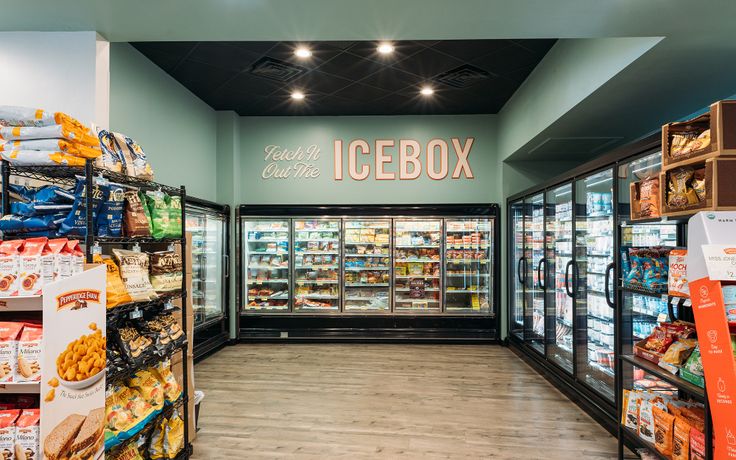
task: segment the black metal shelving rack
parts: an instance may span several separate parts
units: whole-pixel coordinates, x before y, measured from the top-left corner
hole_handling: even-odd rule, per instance
[[[75,185],[78,177],[84,177],[86,191],[93,190],[95,177],[102,177],[110,181],[144,190],[158,190],[181,198],[181,209],[182,234],[180,238],[161,238],[97,237],[94,233],[93,213],[86,212],[86,229],[84,240],[86,259],[88,263],[92,262],[92,249],[95,244],[124,246],[139,245],[165,245],[180,244],[182,261],[182,285],[180,294],[164,296],[150,302],[139,302],[127,304],[108,312],[108,326],[113,329],[124,312],[160,308],[167,302],[176,298],[181,299],[182,309],[182,329],[186,335],[188,331],[186,310],[187,298],[186,273],[187,256],[186,245],[186,190],[184,186],[174,187],[118,173],[95,167],[93,160],[87,160],[84,167],[66,166],[43,166],[16,165],[2,159],[0,166],[0,177],[2,181],[2,215],[10,214],[10,200],[9,187],[11,175],[44,182],[69,186]],[[182,359],[182,397],[174,406],[181,405],[184,423],[184,447],[176,459],[188,459],[192,452],[189,433],[189,419],[188,400],[194,396],[188,394],[189,369],[186,361],[188,356],[187,349],[192,346],[186,342],[180,348],[183,354]],[[93,209],[93,196],[89,193],[85,193],[85,209]],[[146,361],[143,366],[129,369],[130,373],[152,363]],[[119,380],[120,375],[112,377]]]

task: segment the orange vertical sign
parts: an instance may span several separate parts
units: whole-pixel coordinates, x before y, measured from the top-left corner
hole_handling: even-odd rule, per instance
[[[692,302],[699,342],[713,424],[713,431],[715,438],[715,460],[736,459],[736,365],[733,354],[728,323],[726,319],[723,294],[720,281],[714,281],[707,277],[689,282]]]

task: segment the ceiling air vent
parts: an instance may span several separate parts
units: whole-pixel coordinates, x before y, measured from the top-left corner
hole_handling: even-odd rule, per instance
[[[469,65],[464,65],[441,74],[434,78],[435,81],[457,88],[465,88],[473,85],[483,80],[490,78],[491,75],[485,70]]]
[[[250,71],[251,74],[261,77],[282,82],[287,82],[307,71],[305,68],[291,64],[287,62],[265,56],[254,63]]]

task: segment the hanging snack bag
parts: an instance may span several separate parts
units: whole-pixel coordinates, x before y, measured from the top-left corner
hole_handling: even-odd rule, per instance
[[[180,238],[182,235],[182,222],[181,217],[182,213],[181,200],[181,196],[170,196],[166,195],[169,213],[169,224],[170,222],[169,231],[167,237],[174,238]]]
[[[105,263],[107,271],[106,282],[106,290],[107,294],[106,305],[108,309],[113,308],[119,305],[132,302],[132,300],[126,289],[121,277],[120,272],[118,267],[112,259],[108,257],[104,257],[99,254],[93,254],[93,263]]]
[[[638,429],[639,437],[648,441],[654,444],[655,440],[653,409],[654,404],[651,399],[651,395],[643,394],[643,396],[639,406],[639,422]]]
[[[121,185],[110,183],[108,186],[96,220],[97,228],[97,236],[104,237],[118,237],[122,236],[122,232],[123,210],[125,202],[125,196],[124,189]]]
[[[17,341],[23,327],[23,323],[13,322],[0,322],[0,382],[9,383],[14,381],[14,374],[13,369],[17,361]]]
[[[154,300],[158,297],[151,284],[149,277],[149,259],[148,255],[144,253],[120,249],[113,249],[113,252],[120,268],[121,277],[129,295],[134,302]]]
[[[163,293],[181,290],[182,286],[182,264],[181,255],[173,251],[162,251],[150,253],[150,277],[153,288],[158,293]]]
[[[143,335],[132,325],[129,324],[119,328],[117,336],[118,340],[118,345],[123,354],[130,363],[137,365],[142,362],[150,350],[153,343],[151,339]]]
[[[10,240],[0,243],[0,297],[14,296],[18,294],[19,281],[18,280],[20,251],[24,244],[24,240]]]
[[[18,341],[17,360],[17,364],[15,376],[15,382],[39,382],[41,378],[42,347],[43,329],[42,324],[26,323],[23,328]]]
[[[39,458],[40,430],[40,409],[36,408],[22,409],[19,417],[16,422],[16,429],[15,450],[14,452],[16,460],[24,459],[33,460]]]
[[[174,403],[182,396],[182,389],[171,369],[171,362],[169,359],[165,359],[157,364],[153,369],[155,375],[162,383],[166,401],[168,403]]]
[[[654,405],[652,412],[654,420],[655,444],[655,448],[663,455],[668,458],[672,455],[673,449],[674,416],[661,408]]]
[[[15,456],[16,421],[20,415],[21,410],[14,409],[12,410],[8,410],[0,411],[0,453],[2,453],[3,460],[13,460]]]
[[[124,211],[123,225],[125,236],[130,237],[151,237],[150,225],[145,205],[141,200],[141,195],[136,191],[131,190],[124,193],[125,202]]]
[[[25,296],[40,295],[42,291],[44,279],[42,275],[43,270],[42,265],[42,257],[47,256],[50,252],[47,244],[48,238],[31,238],[26,240],[22,251],[19,258],[19,278],[20,282],[19,291],[19,296]]]
[[[165,458],[170,459],[174,459],[184,446],[184,423],[176,410],[175,410],[170,419],[168,419],[165,433],[164,444],[164,448]]]
[[[668,295],[685,298],[690,298],[687,276],[687,249],[674,249],[669,252],[668,268]]]
[[[152,373],[147,370],[140,370],[135,375],[128,383],[129,386],[138,390],[145,401],[152,406],[155,411],[159,411],[163,408],[165,396],[162,384]]]
[[[164,442],[166,427],[166,422],[164,418],[158,423],[156,425],[152,433],[148,451],[149,456],[152,460],[156,460],[165,458],[164,453]]]
[[[166,238],[170,231],[170,215],[165,198],[166,195],[161,192],[147,192],[145,196],[148,209],[151,218],[152,232],[152,236],[155,238]]]
[[[59,235],[71,235],[86,236],[87,225],[86,182],[85,178],[78,178],[74,193],[75,197],[72,209],[66,218],[61,224],[59,230]],[[97,180],[93,180],[92,195],[92,222],[95,222],[103,198],[107,191],[108,185],[99,183]]]

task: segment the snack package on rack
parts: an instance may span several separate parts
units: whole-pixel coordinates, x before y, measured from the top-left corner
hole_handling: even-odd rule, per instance
[[[25,240],[8,240],[0,243],[0,297],[14,296],[18,294],[19,284],[18,276],[19,274],[19,263],[20,253]]]
[[[41,378],[42,348],[43,328],[41,324],[33,323],[25,323],[19,337],[17,344],[17,365],[15,371],[15,382],[40,382]]]
[[[50,250],[47,244],[49,239],[42,237],[40,238],[32,238],[26,239],[19,258],[18,276],[20,281],[19,292],[19,296],[26,296],[41,295],[44,283],[43,270],[43,257],[49,254]]]
[[[142,334],[131,324],[126,324],[125,326],[119,327],[116,336],[118,348],[121,352],[127,361],[134,365],[141,365],[152,351],[154,341]]]
[[[109,183],[102,201],[96,221],[97,236],[102,237],[122,237],[123,213],[125,202],[125,191],[123,186],[113,183]]]
[[[162,251],[150,253],[150,278],[152,286],[157,293],[162,293],[178,291],[182,288],[183,275],[181,255],[174,251]]]
[[[31,140],[0,141],[0,151],[45,151],[60,152],[82,158],[88,158],[92,159],[97,158],[101,155],[101,151],[97,148],[84,145],[80,143],[72,142],[62,139],[29,139]]]
[[[72,235],[85,236],[87,229],[87,212],[92,212],[92,221],[95,222],[101,205],[103,197],[107,194],[109,186],[105,183],[96,179],[93,180],[92,195],[92,209],[87,211],[86,196],[86,182],[85,178],[77,178],[77,182],[74,194],[75,198],[72,209],[61,224],[59,230],[59,234],[63,236]]]
[[[640,218],[655,218],[660,216],[659,187],[659,177],[649,177],[642,180],[639,185],[640,197]]]
[[[163,408],[165,396],[163,386],[154,374],[148,370],[139,370],[128,382],[129,387],[137,390],[145,401],[156,411],[159,411]]]
[[[182,396],[182,389],[171,369],[171,362],[169,359],[165,359],[157,364],[153,369],[154,374],[162,382],[166,403],[171,404],[177,401]]]
[[[114,341],[107,341],[106,346],[106,375],[109,379],[115,374],[123,371],[128,368],[128,364],[117,348]]]
[[[47,241],[47,246],[48,250],[44,252],[41,258],[42,268],[42,276],[44,284],[67,278],[71,275],[71,269],[66,270],[62,270],[61,255],[67,245],[68,241],[66,238],[59,238],[57,239],[51,239]]]
[[[11,383],[15,381],[15,374],[14,369],[17,363],[18,339],[24,324],[19,322],[0,322],[0,383]]]
[[[688,419],[679,415],[675,417],[673,439],[672,460],[690,460],[690,433],[692,426]]]
[[[2,454],[4,459],[12,460],[15,456],[15,447],[16,423],[22,411],[14,409],[12,410],[8,410],[0,411],[0,451]]]
[[[17,127],[0,126],[0,140],[8,141],[42,139],[62,139],[89,147],[99,147],[99,139],[95,136],[82,130],[59,124],[44,126]]]
[[[667,457],[671,456],[673,451],[674,416],[658,406],[652,406],[652,412],[654,421],[655,443],[655,448],[663,455]]]
[[[670,142],[670,155],[674,158],[680,157],[704,149],[710,145],[711,141],[711,133],[710,129],[706,129],[703,131],[688,131],[672,135]]]
[[[67,259],[70,267],[70,272],[72,276],[83,272],[84,270],[85,257],[84,253],[81,249],[78,240],[68,240],[66,247],[63,252],[63,260],[66,261]]]
[[[80,167],[85,165],[85,159],[64,152],[52,151],[22,150],[14,150],[10,151],[1,151],[0,156],[5,160],[11,163],[19,165],[55,166],[59,165]]]
[[[119,133],[114,133],[115,138],[121,148],[123,160],[127,175],[147,180],[153,180],[154,178],[152,169],[148,161],[145,153],[138,143],[132,139]]]
[[[129,190],[124,193],[125,200],[123,226],[125,236],[130,237],[151,237],[151,232],[150,223],[148,215],[147,206],[141,199],[141,195],[138,191]]]
[[[125,385],[116,384],[109,387],[106,391],[106,401],[105,405],[106,415],[105,448],[106,450],[138,434],[158,412],[141,396],[140,392]]]
[[[689,292],[687,276],[687,249],[674,249],[670,251],[668,263],[669,267],[668,274],[668,295],[684,298],[689,298]]]
[[[148,191],[145,196],[150,218],[152,229],[152,236],[155,238],[163,238],[168,237],[171,233],[170,213],[166,201],[166,196],[163,192]]]
[[[25,459],[30,460],[35,460],[39,458],[40,432],[40,408],[28,408],[22,410],[19,417],[16,422],[15,451],[14,449],[15,460]]]
[[[93,254],[93,263],[105,263],[107,271],[106,282],[107,297],[106,301],[108,309],[124,304],[132,302],[132,300],[126,289],[125,285],[122,280],[118,266],[115,263],[109,256],[103,256],[99,254]]]
[[[697,345],[697,339],[681,339],[674,342],[667,350],[659,361],[659,366],[674,374],[677,374]]]
[[[136,302],[153,300],[158,297],[151,284],[149,277],[149,259],[148,255],[144,253],[119,249],[112,249],[120,269],[122,280],[131,299]]]
[[[138,446],[134,443],[128,443],[120,449],[115,451],[111,454],[105,456],[106,460],[144,460],[144,458],[141,454]]]
[[[181,218],[182,214],[181,197],[175,195],[171,196],[167,195],[167,203],[169,214],[169,224],[170,222],[168,237],[173,238],[180,238],[182,235],[182,220]]]
[[[0,217],[0,230],[7,234],[12,234],[21,233],[25,236],[55,236],[57,230],[66,218],[69,213],[63,212],[62,213],[43,215],[39,215],[32,217],[26,217],[10,214]]]
[[[152,460],[165,459],[174,459],[184,446],[183,429],[184,423],[175,410],[170,419],[163,419],[154,429],[149,447],[149,456]]]
[[[119,173],[123,172],[123,160],[116,145],[116,142],[113,134],[105,130],[99,130],[97,134],[99,140],[101,152],[101,156],[97,158],[95,165],[98,168],[107,170],[112,172]]]

